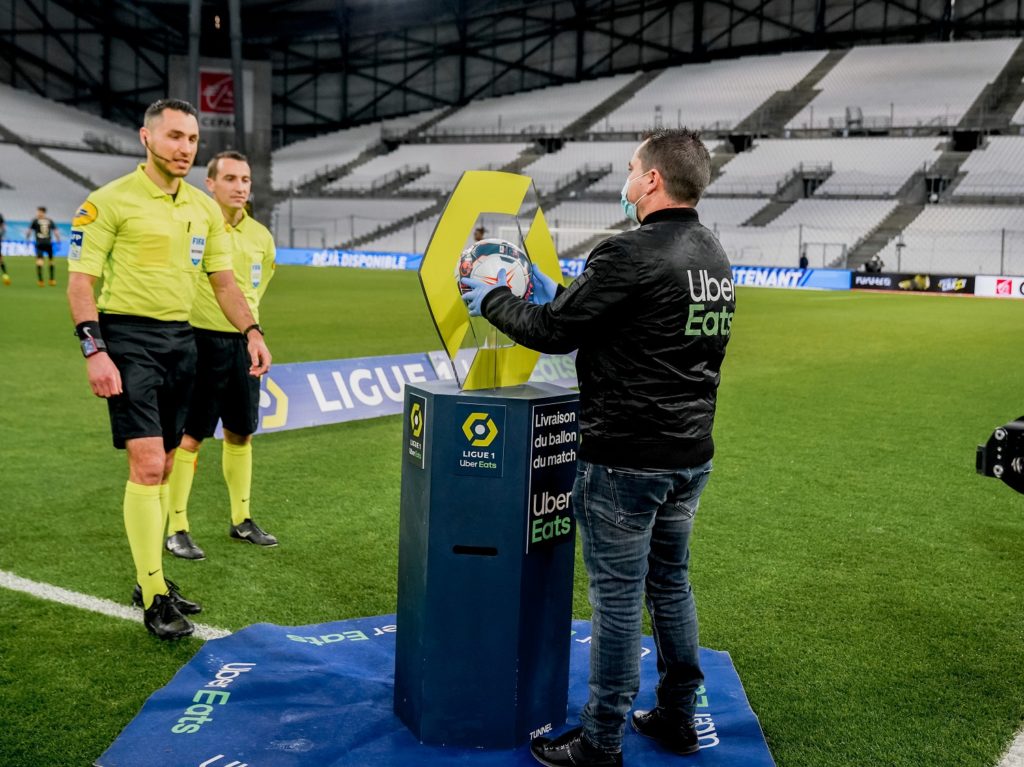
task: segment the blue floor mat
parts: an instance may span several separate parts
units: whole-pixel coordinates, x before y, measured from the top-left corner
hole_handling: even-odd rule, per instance
[[[497,751],[420,745],[392,711],[395,640],[394,615],[296,627],[256,624],[222,639],[209,641],[167,685],[153,694],[108,750],[94,763],[98,767],[253,767],[385,767],[471,765],[487,767],[536,765],[526,745],[514,750]],[[626,728],[623,757],[627,765],[775,767],[758,722],[747,700],[728,653],[701,648],[701,661],[706,680],[698,699],[697,722],[701,752],[682,761]],[[554,735],[576,722],[587,695],[590,622],[574,620],[567,725],[555,728]],[[657,674],[652,638],[644,636],[640,691],[634,707],[652,708]]]

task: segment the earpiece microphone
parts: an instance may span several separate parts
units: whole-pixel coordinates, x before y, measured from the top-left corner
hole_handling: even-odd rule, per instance
[[[175,161],[170,158],[165,157],[154,151],[148,142],[149,141],[145,141],[144,144],[148,151],[156,157],[162,160],[167,163],[171,163]]]

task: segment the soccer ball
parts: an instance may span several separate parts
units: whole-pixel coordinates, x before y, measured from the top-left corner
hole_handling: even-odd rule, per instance
[[[476,242],[462,252],[454,273],[462,294],[472,290],[461,283],[461,279],[469,277],[492,285],[496,284],[498,272],[504,269],[506,273],[506,283],[513,294],[520,298],[529,299],[533,291],[533,281],[531,273],[531,263],[527,255],[515,245],[507,241],[494,238],[488,238]]]

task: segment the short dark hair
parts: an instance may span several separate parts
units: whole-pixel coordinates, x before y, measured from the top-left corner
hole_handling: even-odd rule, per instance
[[[637,153],[645,170],[657,169],[664,179],[666,192],[674,201],[697,204],[710,181],[711,169],[709,152],[700,138],[700,132],[683,129],[657,129],[644,135],[644,141]]]
[[[44,206],[37,206],[37,211],[39,211],[45,213],[47,212],[47,208]]]
[[[231,159],[242,162],[248,163],[249,161],[245,155],[235,150],[226,150],[215,155],[207,164],[207,177],[215,180],[219,172],[219,161],[222,159]]]
[[[187,101],[179,99],[169,98],[162,98],[154,102],[147,107],[144,116],[144,124],[147,125],[154,119],[162,114],[165,110],[172,110],[182,112],[188,115],[196,117],[198,112],[193,105]]]

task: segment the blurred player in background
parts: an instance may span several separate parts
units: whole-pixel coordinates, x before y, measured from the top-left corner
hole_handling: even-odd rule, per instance
[[[191,538],[187,509],[201,442],[214,434],[218,419],[223,422],[222,472],[229,492],[231,515],[230,537],[262,546],[277,546],[277,539],[257,526],[251,518],[252,436],[258,427],[259,379],[250,375],[246,341],[220,309],[211,286],[200,283],[190,320],[195,332],[198,356],[195,383],[181,444],[176,452],[170,480],[170,515],[166,548],[176,556],[187,559],[205,559],[205,554]],[[273,237],[267,228],[250,217],[245,209],[252,187],[251,170],[245,155],[230,151],[217,154],[208,165],[207,187],[222,212],[230,237],[235,281],[244,295],[256,323],[259,319],[259,303],[275,270],[275,249]]]
[[[26,239],[33,235],[35,245],[37,282],[39,287],[44,287],[44,255],[48,256],[49,266],[49,286],[56,286],[53,246],[53,242],[59,242],[60,236],[54,221],[48,217],[46,207],[41,206],[37,208],[36,217],[26,231]]]
[[[2,214],[0,214],[0,275],[2,275],[2,282],[5,287],[11,284],[11,279],[7,272],[6,264],[3,259],[2,247],[4,238],[6,233],[6,225],[5,220]]]
[[[129,473],[123,504],[124,521],[138,580],[131,599],[143,607],[145,628],[163,640],[189,635],[195,629],[186,616],[200,612],[201,606],[184,598],[178,588],[162,574],[162,546],[170,502],[166,482],[182,435],[195,372],[196,346],[188,320],[198,284],[208,281],[226,315],[247,340],[251,376],[259,376],[268,369],[272,358],[232,272],[231,240],[218,207],[207,195],[183,181],[196,157],[199,135],[196,111],[188,102],[164,98],[149,106],[139,135],[148,157],[136,170],[92,192],[75,215],[70,242],[68,298],[94,395],[107,399],[115,447],[127,450]],[[99,300],[94,297],[94,284],[103,278]]]

